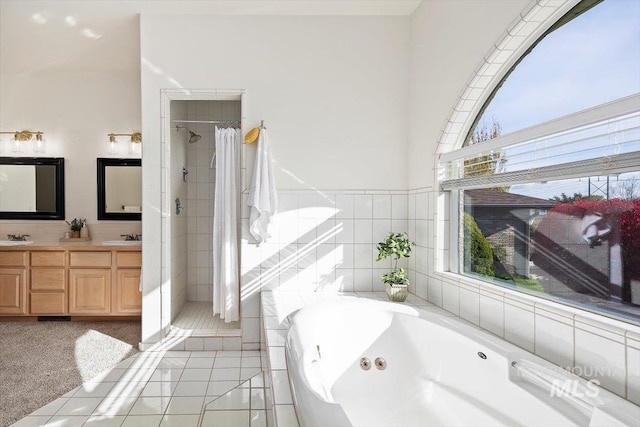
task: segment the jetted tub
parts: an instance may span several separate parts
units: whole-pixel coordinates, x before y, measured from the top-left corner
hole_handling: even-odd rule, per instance
[[[343,301],[323,303],[306,307],[293,316],[286,342],[286,355],[290,382],[297,416],[302,427],[357,426],[593,426],[637,426],[640,419],[640,407],[501,339],[461,321],[399,304],[345,297]]]

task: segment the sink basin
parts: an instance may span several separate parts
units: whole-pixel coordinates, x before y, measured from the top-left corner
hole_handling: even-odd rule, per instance
[[[135,241],[115,240],[111,240],[107,241],[103,241],[101,244],[103,245],[118,246],[137,246],[141,245],[142,241]]]
[[[29,245],[35,242],[33,241],[18,241],[4,240],[0,240],[0,246],[14,246]]]

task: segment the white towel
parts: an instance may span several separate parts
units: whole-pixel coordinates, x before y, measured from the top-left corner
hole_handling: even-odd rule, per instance
[[[247,203],[251,208],[249,226],[250,224],[250,232],[259,244],[271,237],[268,231],[272,216],[277,212],[278,200],[274,178],[272,161],[270,151],[268,134],[266,129],[261,129],[259,136],[255,161],[253,177]]]

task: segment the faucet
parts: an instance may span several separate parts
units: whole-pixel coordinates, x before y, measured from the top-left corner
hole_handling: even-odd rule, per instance
[[[141,234],[122,234],[121,237],[124,237],[124,240],[127,241],[140,241],[142,236]]]
[[[7,234],[8,239],[11,241],[26,241],[26,237],[30,237],[30,235],[14,234]]]

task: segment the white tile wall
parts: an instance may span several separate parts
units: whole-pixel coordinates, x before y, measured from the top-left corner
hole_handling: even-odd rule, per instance
[[[294,291],[336,292],[341,291],[383,291],[384,287],[380,278],[391,266],[390,261],[376,262],[377,253],[376,244],[385,238],[390,231],[405,231],[407,226],[407,210],[408,202],[406,192],[378,191],[307,191],[279,190],[280,206],[271,231],[272,237],[268,242],[257,247],[247,230],[248,210],[243,210],[242,260],[242,295],[243,346],[258,342],[258,313],[248,307],[256,307],[255,302],[259,291],[265,289],[284,289]],[[392,228],[400,225],[402,229]]]
[[[640,405],[640,334],[634,334],[630,332],[627,332],[626,337],[626,341],[627,377],[626,381],[627,385],[627,399],[639,405]]]
[[[188,225],[185,211],[178,215],[172,209],[169,221],[171,253],[171,319],[175,318],[181,310],[187,300],[187,263],[188,259],[187,250],[188,245],[187,238]],[[182,169],[185,165],[187,160],[187,149],[184,134],[176,131],[174,127],[170,134],[168,148],[170,157],[168,174],[166,180],[173,199],[179,198],[182,204],[186,205],[187,193],[187,185],[182,178]],[[171,111],[171,120],[185,117],[187,110],[187,103],[183,101],[173,101]]]
[[[574,330],[571,317],[566,317],[559,315],[554,315],[550,312],[536,308],[535,313],[535,329],[534,346],[536,354],[562,367],[573,367]]]
[[[385,238],[392,229],[393,220],[405,220],[404,216],[395,218],[393,214],[405,215],[407,200],[406,194],[392,194],[388,192],[378,192],[369,195],[364,192],[349,192],[279,191],[281,204],[279,213],[275,216],[272,237],[269,242],[257,248],[245,227],[242,248],[242,269],[246,284],[252,280],[260,287],[268,284],[276,288],[285,285],[311,291],[329,291],[351,290],[356,286],[365,290],[373,290],[379,280],[377,270],[389,269],[390,261],[376,262],[377,253],[376,244]]]
[[[534,305],[528,301],[512,296],[505,296],[504,313],[504,324],[505,330],[504,338],[508,341],[513,343],[533,353],[535,350],[533,345],[534,341],[535,328],[534,319]]]
[[[490,292],[481,289],[480,296],[480,327],[489,331],[496,335],[503,337],[504,335],[504,305],[503,294]]]

